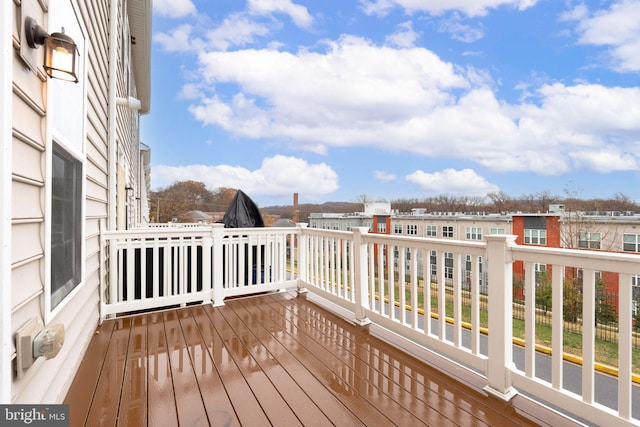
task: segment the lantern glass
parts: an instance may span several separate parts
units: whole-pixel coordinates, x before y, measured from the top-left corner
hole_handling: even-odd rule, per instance
[[[77,47],[70,37],[63,33],[52,33],[45,41],[45,53],[44,68],[47,74],[51,77],[73,82],[77,83],[79,81],[76,74],[76,61]]]

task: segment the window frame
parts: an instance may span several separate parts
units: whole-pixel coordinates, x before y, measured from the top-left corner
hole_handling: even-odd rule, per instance
[[[466,227],[466,236],[467,240],[482,240],[483,232],[482,228],[480,227],[476,227],[468,226],[470,227]]]
[[[546,246],[547,234],[545,229],[524,229],[523,240],[525,244],[532,245]]]
[[[579,232],[578,237],[578,248],[585,249],[601,249],[601,232]]]
[[[84,156],[62,143],[59,138],[54,138],[47,154],[49,167],[47,191],[46,244],[46,263],[45,298],[44,302],[45,310],[45,323],[49,323],[73,298],[82,288],[85,282],[86,246],[86,220],[85,192],[86,182]],[[54,167],[54,151],[59,151],[64,159],[75,164],[77,168],[74,172],[77,176],[78,185],[72,197],[78,197],[77,204],[73,210],[77,209],[77,216],[79,217],[77,235],[73,238],[77,238],[79,246],[75,248],[79,270],[77,280],[63,296],[58,296],[59,289],[53,290],[53,264],[55,263],[53,250],[54,246],[54,187],[53,183]]]
[[[623,252],[640,252],[640,234],[626,233],[623,234],[622,248]],[[627,245],[633,245],[634,249],[632,250],[627,249]],[[629,241],[628,237],[633,237],[634,241],[634,242]]]

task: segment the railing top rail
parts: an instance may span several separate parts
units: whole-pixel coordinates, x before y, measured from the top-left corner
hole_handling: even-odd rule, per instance
[[[463,252],[471,254],[476,254],[483,255],[486,249],[486,242],[476,241],[467,241],[446,239],[438,238],[391,235],[369,233],[363,236],[363,241],[368,243],[389,244],[408,247],[420,247],[432,250],[438,250],[450,252]]]
[[[640,274],[640,255],[636,254],[562,248],[552,248],[541,246],[532,246],[516,245],[511,247],[511,254],[514,260],[569,266],[573,267],[603,271],[615,271],[620,273],[633,274]]]
[[[353,231],[333,230],[313,228],[300,228],[300,233],[304,235],[319,236],[326,235],[330,235],[338,237],[349,237],[353,236]]]
[[[230,235],[234,236],[241,235],[258,235],[281,234],[298,234],[298,228],[288,227],[255,227],[253,228],[224,228],[223,231],[224,235]]]
[[[102,233],[105,238],[110,239],[128,239],[135,238],[166,237],[193,236],[200,236],[206,234],[211,233],[211,227],[205,227],[171,228],[141,228],[126,230],[104,230]]]

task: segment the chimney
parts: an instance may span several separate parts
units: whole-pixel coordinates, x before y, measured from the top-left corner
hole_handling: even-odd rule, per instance
[[[293,196],[293,221],[295,225],[299,222],[299,218],[298,199],[298,193],[294,193]]]

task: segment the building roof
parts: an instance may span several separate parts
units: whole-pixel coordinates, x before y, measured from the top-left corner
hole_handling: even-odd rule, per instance
[[[294,227],[296,226],[294,222],[290,219],[284,218],[280,218],[271,225],[273,227]]]

